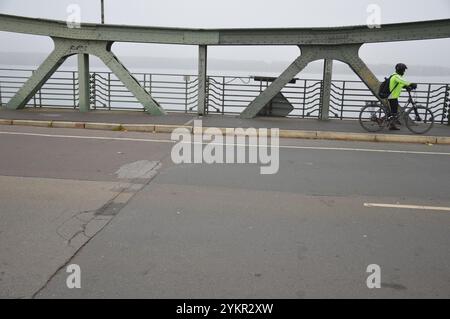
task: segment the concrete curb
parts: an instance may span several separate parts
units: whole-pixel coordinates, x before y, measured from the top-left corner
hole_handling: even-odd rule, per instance
[[[364,141],[375,142],[377,137],[373,134],[365,133],[355,133],[337,132],[321,131],[317,131],[317,139],[328,139],[335,140],[356,141]]]
[[[292,138],[311,139],[317,139],[318,137],[317,131],[310,131],[290,130],[279,130],[279,137],[282,138]]]
[[[344,132],[322,131],[290,130],[279,130],[279,138],[286,138],[315,139],[331,140],[354,141],[379,142],[411,143],[426,144],[439,144],[450,145],[450,137],[444,136],[401,135],[358,133]],[[174,129],[181,128],[185,128],[191,133],[204,133],[209,127],[195,128],[191,126],[181,125],[143,124],[96,123],[87,122],[54,121],[32,120],[20,120],[0,119],[0,125],[10,125],[33,126],[44,127],[67,128],[79,128],[118,131],[152,132],[159,133],[171,133]],[[225,135],[235,130],[235,128],[216,128]],[[243,135],[243,131],[234,133],[234,135]],[[270,128],[266,130],[270,135]]]
[[[450,145],[450,137],[437,137],[437,144],[445,144]]]
[[[377,142],[390,142],[411,143],[424,143],[437,144],[437,137],[435,136],[423,136],[417,135],[419,136],[409,135],[395,135],[381,134],[377,134],[375,137]]]
[[[51,127],[52,125],[52,121],[34,120],[12,120],[12,125],[30,126],[47,127]]]
[[[84,124],[84,128],[89,129],[107,130],[116,131],[120,131],[122,128],[121,124],[117,123],[95,123],[87,122]]]
[[[0,119],[0,125],[12,125],[12,120],[4,119]]]
[[[51,126],[57,128],[85,128],[85,123],[83,122],[76,122],[58,121],[53,121]]]
[[[155,125],[149,124],[121,124],[122,129],[127,131],[144,132],[154,132],[155,130]]]
[[[158,125],[154,125],[155,129],[154,132],[161,133],[170,133],[175,129],[179,128],[183,128],[188,129],[191,134],[193,129],[193,127],[192,126],[178,125],[162,125],[156,124]]]

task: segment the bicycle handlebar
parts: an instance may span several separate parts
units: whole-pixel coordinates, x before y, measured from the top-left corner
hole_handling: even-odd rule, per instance
[[[406,87],[406,90],[409,92],[414,90],[417,89],[417,84],[413,83],[410,84],[410,85]]]

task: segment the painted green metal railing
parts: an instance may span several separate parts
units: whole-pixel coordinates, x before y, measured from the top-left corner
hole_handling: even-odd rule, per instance
[[[133,73],[134,76],[147,91],[162,105],[165,110],[175,112],[196,112],[198,95],[198,79],[196,75],[145,73]],[[267,87],[270,83],[266,81],[259,81],[252,77],[226,76],[207,76],[207,113],[224,114],[237,114],[243,111],[246,106]],[[142,111],[144,109],[135,98],[115,76],[112,72],[90,72],[90,104],[92,109],[101,110],[116,110],[121,109]],[[57,71],[32,98],[28,103],[27,107],[55,107],[78,108],[78,71]],[[332,80],[329,114],[330,119],[354,119],[358,117],[359,111],[366,103],[376,102],[375,98],[361,81]],[[323,82],[318,79],[307,79],[299,78],[293,83],[288,84],[280,91],[294,107],[289,117],[312,118],[318,118],[320,111],[322,86]],[[436,83],[419,83],[416,95],[418,102],[429,107],[435,115],[436,121],[442,123],[448,123],[449,98],[450,84]],[[0,69],[0,104],[5,105],[31,74],[34,70],[11,68],[9,69]],[[406,102],[406,97],[400,99],[401,103]]]

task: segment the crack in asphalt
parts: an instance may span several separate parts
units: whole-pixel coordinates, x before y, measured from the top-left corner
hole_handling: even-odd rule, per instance
[[[46,289],[55,276],[71,262],[91,240],[113,220],[120,212],[133,198],[137,194],[154,180],[154,178],[158,175],[163,161],[171,154],[169,153],[165,155],[153,166],[154,173],[149,175],[145,179],[139,177],[126,180],[128,183],[127,187],[123,187],[117,194],[101,207],[97,210],[83,211],[75,214],[65,221],[58,229],[65,223],[75,218],[76,220],[82,214],[94,212],[94,217],[82,225],[82,229],[78,231],[68,239],[58,233],[58,235],[68,241],[69,246],[74,248],[76,247],[71,246],[71,242],[81,233],[85,235],[87,239],[52,275],[48,278],[44,285],[31,295],[31,299],[35,299],[39,293]],[[98,220],[106,221],[104,225],[100,226],[90,237],[86,233],[86,228],[91,221]],[[131,194],[127,200],[123,203],[117,203],[113,201],[123,193]],[[114,208],[117,208],[113,214],[104,214],[112,209],[114,212]],[[103,218],[95,219],[99,216],[103,216]],[[105,216],[109,216],[109,218],[105,218]],[[146,182],[142,183],[144,179]]]

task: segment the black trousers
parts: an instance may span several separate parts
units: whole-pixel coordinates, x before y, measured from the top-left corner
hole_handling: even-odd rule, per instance
[[[394,115],[398,113],[399,102],[398,99],[389,99],[390,113]]]

